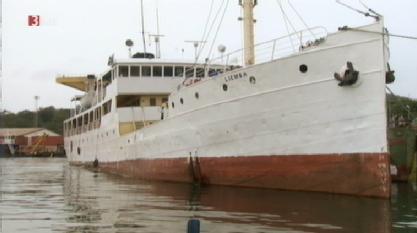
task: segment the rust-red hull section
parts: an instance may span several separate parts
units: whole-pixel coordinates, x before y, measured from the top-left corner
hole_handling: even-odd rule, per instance
[[[211,184],[291,190],[326,192],[363,196],[386,198],[390,197],[389,155],[385,153],[373,153],[371,154],[345,154],[311,155],[233,157],[201,157],[197,159],[186,158],[166,159],[143,159],[105,163],[99,162],[99,168],[104,171],[142,179],[183,182],[199,181],[206,184]]]

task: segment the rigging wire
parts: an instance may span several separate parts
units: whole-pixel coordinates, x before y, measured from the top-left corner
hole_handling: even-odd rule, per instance
[[[304,25],[309,32],[311,33],[315,40],[316,39],[318,38],[316,36],[307,24],[301,15],[296,9],[293,5],[290,0],[288,0],[288,3],[292,9],[296,14],[300,20]]]
[[[336,4],[337,3],[343,6],[360,14],[362,14],[367,17],[372,17],[378,20],[380,15],[375,12],[371,9],[366,7],[367,6],[362,2],[360,3],[364,5],[362,6],[365,6],[369,12],[366,12],[362,11],[351,6],[345,3],[344,3],[340,0],[336,0]],[[372,13],[377,15],[372,15],[372,14],[370,13]]]
[[[382,16],[380,14],[376,12],[365,4],[362,0],[359,0],[360,4],[370,12],[374,14],[379,17]]]
[[[289,28],[287,20],[286,15],[283,8],[281,3],[280,0],[276,0],[279,6],[282,13],[282,15],[285,25],[288,35],[290,35],[291,34]],[[290,36],[289,38],[290,42],[292,47],[295,52],[296,50],[294,44]]]
[[[219,32],[223,21],[224,19],[225,14],[227,11],[230,0],[227,0],[226,5],[225,4],[224,9],[219,23],[215,34],[210,48],[209,53],[207,57],[208,58],[210,58],[212,53],[213,48],[217,38]]]
[[[205,37],[202,41],[207,41],[210,36],[211,32],[212,31],[215,24],[223,8],[226,1],[227,0],[222,0],[222,1],[215,15],[207,33]],[[201,48],[197,55],[197,57],[196,62],[197,62],[199,57],[200,57],[202,52],[205,47],[205,43],[203,43]]]
[[[278,3],[280,7],[283,14],[287,20],[292,29],[294,33],[298,31],[296,29],[295,27],[292,23],[290,19],[287,14],[286,14],[281,2],[281,0],[277,0]]]
[[[211,55],[212,50],[222,23],[230,0],[223,0],[220,5],[216,13],[208,31],[207,32],[206,37],[201,41],[207,41],[216,22],[218,17],[222,10],[223,8],[223,12],[218,25],[212,44],[209,51],[209,54],[206,60],[205,61],[205,65],[207,64],[208,60],[208,59]],[[194,62],[193,67],[195,68],[198,62],[198,58],[199,58],[205,46],[205,43],[202,43],[202,45],[200,51],[198,51],[198,53]],[[186,77],[183,82],[184,83],[188,78]]]
[[[344,27],[339,28],[339,30],[346,31],[348,30],[353,31],[368,33],[376,34],[381,35],[392,37],[402,38],[404,39],[408,39],[417,40],[417,37],[413,36],[406,35],[394,34],[385,32],[372,31],[355,28],[351,28],[351,27],[344,26]]]
[[[210,5],[209,12],[204,29],[203,34],[201,40],[201,41],[205,41],[204,40],[206,36],[207,31],[211,16],[214,4],[214,0],[212,0]],[[199,56],[201,52],[201,51],[204,47],[203,46],[204,43],[203,43],[199,46],[197,55],[196,59],[197,61]]]

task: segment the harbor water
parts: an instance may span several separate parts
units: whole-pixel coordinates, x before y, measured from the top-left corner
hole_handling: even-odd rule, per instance
[[[180,232],[187,232],[187,223],[191,218],[200,220],[201,232],[231,233],[246,232],[254,233],[267,232],[284,232],[288,233],[315,232],[335,233],[340,232],[361,232],[372,233],[395,232],[402,233],[417,232],[417,193],[415,184],[393,184],[391,200],[386,200],[317,193],[280,191],[274,190],[236,188],[217,186],[198,187],[186,184],[138,181],[83,168],[69,165],[65,158],[0,158],[0,232],[153,232],[157,233]]]

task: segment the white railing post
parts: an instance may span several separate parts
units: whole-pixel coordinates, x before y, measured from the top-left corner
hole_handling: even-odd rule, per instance
[[[271,56],[271,60],[275,59],[274,58],[274,54],[275,52],[276,42],[277,40],[274,40],[273,43],[272,52]]]

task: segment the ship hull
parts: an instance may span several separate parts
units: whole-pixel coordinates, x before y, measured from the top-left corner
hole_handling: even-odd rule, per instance
[[[212,184],[245,187],[268,188],[287,190],[308,191],[313,191],[385,198],[390,196],[389,159],[388,153],[377,153],[373,154],[344,154],[271,156],[227,157],[202,157],[197,159],[192,157],[165,159],[142,159],[114,162],[99,163],[100,170],[133,178],[142,179],[179,182],[197,182],[203,184]]]

